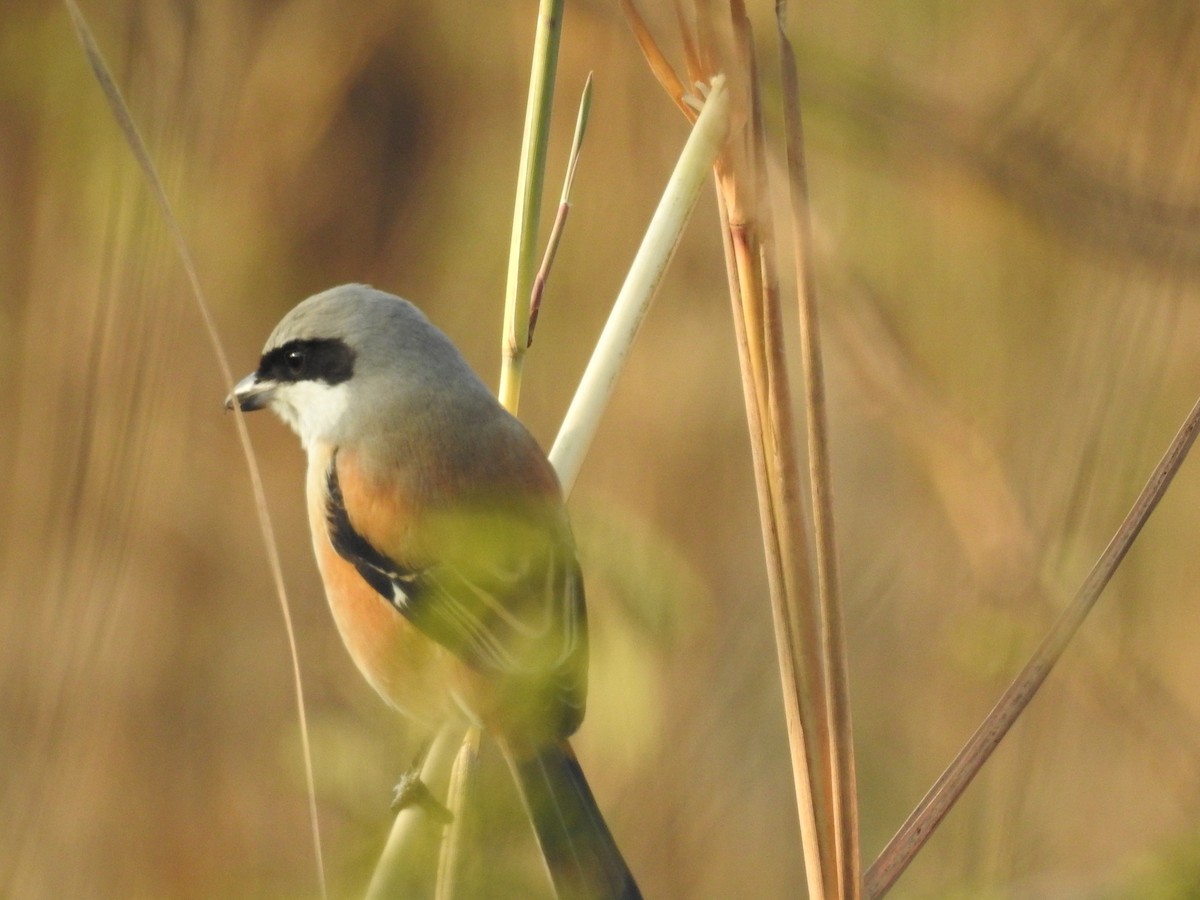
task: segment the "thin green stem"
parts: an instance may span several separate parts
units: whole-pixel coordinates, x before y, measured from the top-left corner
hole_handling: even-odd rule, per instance
[[[514,415],[518,409],[523,361],[528,342],[528,305],[535,272],[538,223],[544,179],[546,155],[558,57],[564,0],[541,0],[534,49],[511,240],[505,303],[501,373],[499,395],[501,403]]]

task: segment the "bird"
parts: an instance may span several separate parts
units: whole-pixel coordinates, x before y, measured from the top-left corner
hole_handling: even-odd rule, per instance
[[[480,728],[498,744],[512,772],[556,893],[561,900],[630,900],[641,896],[569,742],[586,712],[588,633],[583,581],[563,494],[553,467],[528,429],[500,404],[448,337],[412,303],[367,285],[347,284],[313,295],[290,310],[269,334],[256,370],[237,383],[225,402],[246,412],[269,408],[297,434],[307,456],[307,510],[316,560],[336,627],[356,667],[387,703],[420,725],[434,730],[454,718]]]

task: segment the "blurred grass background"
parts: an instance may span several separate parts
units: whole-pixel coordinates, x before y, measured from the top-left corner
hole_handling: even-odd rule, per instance
[[[800,52],[830,374],[836,488],[867,858],[875,854],[977,723],[1097,554],[1200,388],[1200,11],[1193,2],[915,2],[795,5],[790,27]],[[0,785],[0,897],[315,896],[287,650],[224,393],[173,249],[57,3],[7,0],[0,14],[0,385]],[[343,281],[365,281],[418,301],[494,384],[510,218],[535,4],[209,0],[202,4],[115,2],[84,7],[161,169],[238,372],[252,370],[269,327],[300,298]],[[595,645],[590,709],[577,746],[613,828],[649,897],[794,897],[803,880],[743,412],[713,202],[703,198],[572,499],[589,591]],[[896,891],[897,897],[1191,897],[1200,892],[1200,629],[1196,622],[1200,478],[1189,463],[1061,668]],[[521,414],[547,447],[687,130],[641,61],[614,2],[567,2],[549,194],[554,196],[584,75],[594,68],[598,87],[570,220],[528,365]],[[252,420],[296,615],[312,725],[319,803],[334,897],[359,894],[387,831],[389,790],[416,750],[415,740],[354,672],[327,618],[303,516],[301,451],[280,423]],[[772,71],[770,3],[755,9],[765,71]],[[643,4],[666,36],[671,17]]]

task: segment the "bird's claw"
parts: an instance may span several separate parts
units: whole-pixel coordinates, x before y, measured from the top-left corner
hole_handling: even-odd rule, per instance
[[[435,819],[446,824],[453,820],[453,815],[433,794],[421,779],[419,769],[405,774],[394,788],[391,809],[397,813],[414,806],[421,808]]]

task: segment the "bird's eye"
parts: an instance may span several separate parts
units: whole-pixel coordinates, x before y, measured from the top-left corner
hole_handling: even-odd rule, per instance
[[[304,370],[305,360],[305,355],[303,350],[295,349],[289,352],[286,357],[286,365],[290,373],[294,375],[298,375]]]

